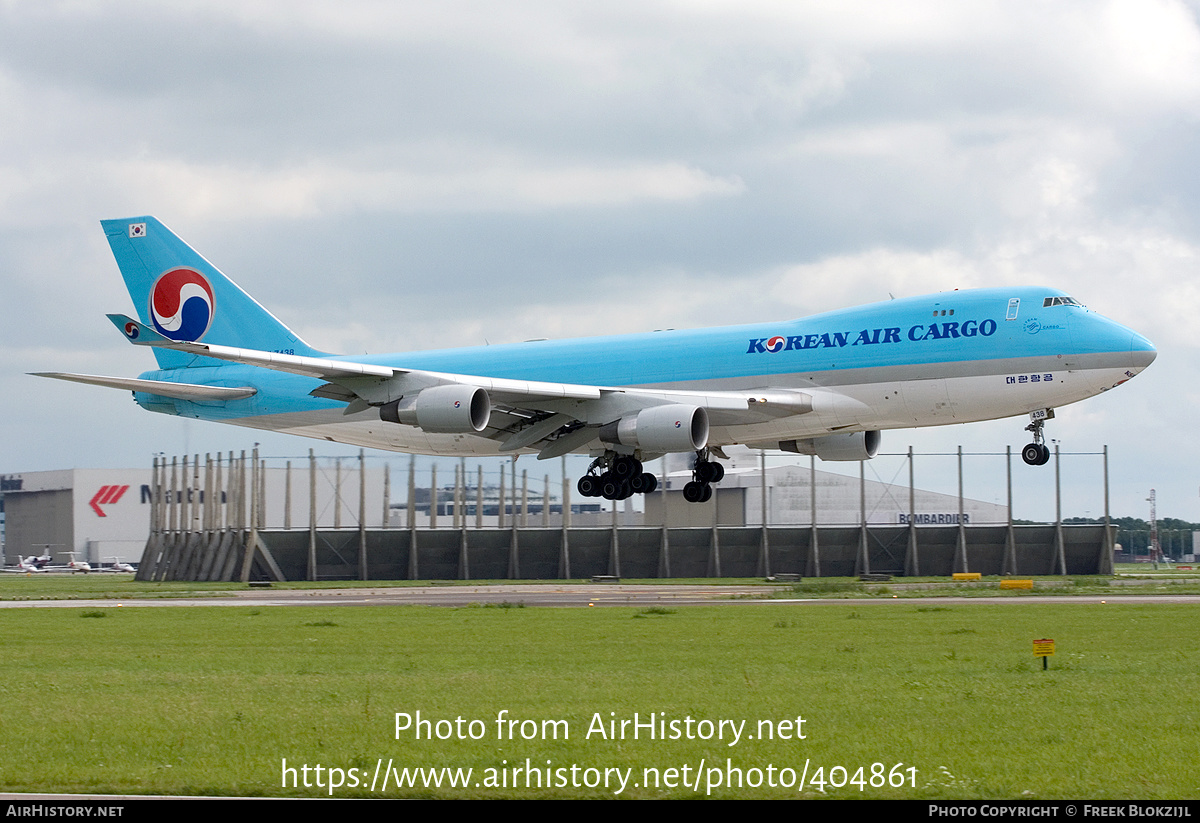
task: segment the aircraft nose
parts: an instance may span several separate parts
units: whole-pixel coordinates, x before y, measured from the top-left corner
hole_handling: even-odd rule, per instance
[[[1157,355],[1156,347],[1145,337],[1135,332],[1131,336],[1131,358],[1133,367],[1139,370],[1146,368],[1154,361]]]

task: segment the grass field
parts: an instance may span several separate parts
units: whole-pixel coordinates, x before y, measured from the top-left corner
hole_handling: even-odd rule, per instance
[[[1200,719],[1192,696],[1200,682],[1200,645],[1186,623],[1195,610],[1186,606],[999,604],[940,605],[932,599],[862,605],[743,604],[670,610],[376,607],[4,610],[0,615],[0,690],[6,707],[0,720],[0,787],[7,791],[40,791],[302,796],[327,795],[332,766],[336,796],[503,797],[719,797],[1106,798],[1179,799],[1200,796],[1193,760]],[[602,737],[594,723],[635,718],[678,722],[679,739]],[[424,787],[414,768],[473,770],[465,787]],[[396,712],[452,722],[428,727],[451,738],[416,740],[411,729],[396,733]],[[1047,636],[1058,642],[1048,672],[1031,656],[1032,641]],[[507,720],[536,722],[496,727],[501,711]],[[397,775],[418,785],[397,790]]]

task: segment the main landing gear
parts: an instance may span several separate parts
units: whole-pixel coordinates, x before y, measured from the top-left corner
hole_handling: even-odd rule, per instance
[[[690,503],[700,503],[707,502],[712,496],[711,484],[718,482],[724,477],[724,469],[722,464],[707,459],[707,451],[702,451],[697,453],[693,471],[693,480],[684,485],[683,493],[685,500]]]
[[[1025,428],[1032,433],[1034,441],[1022,448],[1022,458],[1028,465],[1035,466],[1045,465],[1050,460],[1050,451],[1044,442],[1043,428],[1047,420],[1052,419],[1054,415],[1052,409],[1046,409],[1031,412],[1032,423]]]
[[[655,475],[645,472],[640,461],[632,456],[608,452],[591,463],[587,473],[577,482],[577,490],[583,497],[602,497],[608,500],[623,500],[635,494],[647,494],[656,490],[658,483]],[[712,498],[711,484],[719,482],[725,474],[723,465],[710,459],[706,449],[697,453],[693,469],[693,480],[684,485],[683,494],[685,500],[691,503],[703,503]]]
[[[577,482],[577,489],[583,497],[602,497],[608,500],[623,500],[637,493],[645,494],[653,492],[657,487],[657,478],[653,474],[644,472],[641,462],[631,455],[619,455],[609,452],[595,460],[589,468],[587,473]]]

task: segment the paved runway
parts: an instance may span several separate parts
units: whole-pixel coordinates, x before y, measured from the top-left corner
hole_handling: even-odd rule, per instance
[[[300,606],[323,605],[366,606],[391,605],[425,605],[458,607],[474,604],[514,604],[557,607],[687,605],[742,601],[767,597],[781,587],[755,586],[579,584],[575,585],[541,584],[449,586],[283,590],[261,589],[216,593],[212,596],[144,599],[9,601],[0,602],[0,608],[151,606]]]
[[[458,607],[474,604],[516,604],[549,607],[661,606],[757,604],[761,606],[851,604],[855,605],[936,603],[941,604],[1009,604],[1070,603],[1084,605],[1115,604],[1200,604],[1200,595],[1142,594],[1094,595],[1011,595],[996,597],[949,597],[791,598],[769,599],[772,594],[788,592],[787,586],[658,585],[584,584],[573,585],[543,584],[501,585],[281,590],[263,589],[219,593],[206,597],[0,601],[0,608],[68,608],[214,606],[348,606],[423,605]]]

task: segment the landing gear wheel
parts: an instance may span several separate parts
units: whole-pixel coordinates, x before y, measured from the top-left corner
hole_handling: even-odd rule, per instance
[[[592,475],[585,475],[578,480],[577,489],[580,494],[585,497],[594,497],[599,496],[600,492],[598,478]]]
[[[1049,462],[1051,454],[1049,448],[1043,444],[1032,443],[1025,446],[1022,451],[1022,458],[1028,465],[1035,466],[1039,466],[1044,465]]]
[[[719,482],[724,476],[724,469],[722,464],[708,461],[697,462],[694,471],[698,482],[709,484]]]
[[[652,492],[657,487],[657,481],[655,475],[648,473],[639,473],[630,478],[629,483],[633,492],[644,494]]]
[[[1025,446],[1022,451],[1022,459],[1029,465],[1036,466],[1045,465],[1050,460],[1050,451],[1044,442],[1043,428],[1046,422],[1054,417],[1053,409],[1039,410],[1031,413],[1032,422],[1025,429],[1033,434],[1033,442]]]
[[[711,486],[694,481],[686,483],[683,490],[683,495],[686,501],[690,503],[699,503],[711,497]],[[704,496],[707,491],[708,497]]]
[[[617,500],[620,492],[622,481],[617,478],[610,472],[605,472],[600,478],[600,486],[601,496],[608,500]]]
[[[642,465],[637,459],[631,456],[622,455],[614,458],[611,463],[610,470],[613,475],[621,479],[627,479],[639,474],[642,472]]]
[[[693,465],[693,480],[706,485],[718,482],[724,477],[725,471],[723,465],[715,461],[709,460],[708,449],[697,451],[695,461]]]

